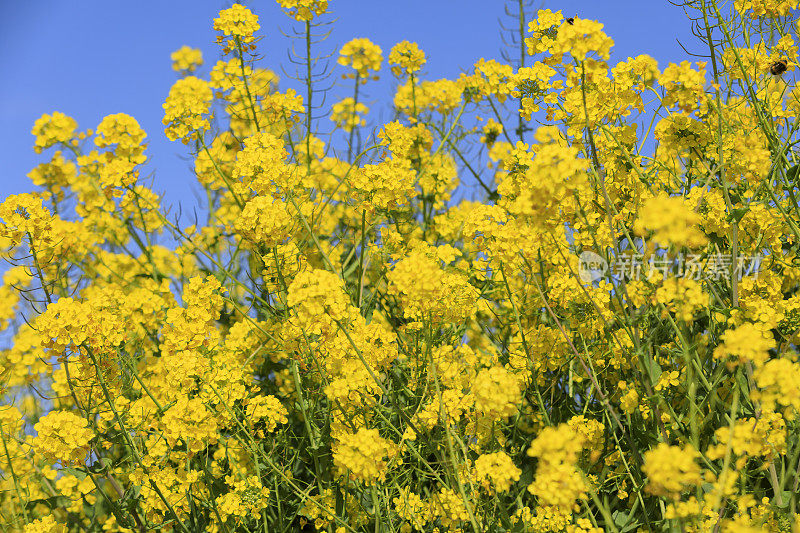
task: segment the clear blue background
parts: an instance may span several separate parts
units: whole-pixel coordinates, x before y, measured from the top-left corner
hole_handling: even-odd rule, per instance
[[[31,126],[44,113],[60,111],[76,119],[80,129],[95,128],[105,115],[121,112],[134,116],[147,133],[149,163],[142,176],[155,172],[154,190],[165,193],[166,204],[194,205],[192,193],[196,189],[186,148],[179,142],[169,142],[163,134],[161,105],[177,75],[171,69],[170,53],[184,44],[202,49],[204,58],[203,76],[219,57],[212,22],[219,10],[231,6],[231,1],[197,0],[150,0],[126,1],[0,0],[0,198],[34,189],[25,175],[48,156],[34,154]],[[344,42],[356,37],[367,37],[382,47],[385,59],[394,43],[405,39],[417,42],[428,56],[422,79],[455,78],[482,57],[500,59],[501,41],[499,19],[508,27],[516,23],[505,16],[503,7],[517,4],[500,0],[331,0],[328,19],[337,18],[329,39],[317,50],[335,54]],[[690,59],[675,40],[679,38],[690,51],[701,51],[683,11],[666,0],[547,0],[534,5],[604,22],[606,33],[615,40],[611,64],[643,52],[656,58],[662,70],[667,63]],[[298,86],[281,72],[280,67],[290,68],[285,51],[291,42],[283,34],[300,25],[285,15],[275,0],[261,0],[244,3],[261,18],[259,52],[265,57],[259,66],[273,69],[281,76],[281,89]],[[384,68],[381,81],[367,86],[367,101],[375,121],[390,116],[393,81],[388,69]],[[334,93],[341,97],[351,95],[352,81],[338,80],[343,69],[337,65]]]

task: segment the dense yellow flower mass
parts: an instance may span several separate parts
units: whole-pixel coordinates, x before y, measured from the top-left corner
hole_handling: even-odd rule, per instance
[[[766,362],[769,357],[769,351],[775,346],[771,335],[755,324],[745,323],[732,330],[725,332],[722,337],[722,343],[714,350],[714,357],[723,360],[728,360],[728,366],[748,363],[760,366]]]
[[[401,41],[385,56],[371,38],[328,32],[335,5],[323,0],[278,0],[291,36],[289,69],[259,51],[260,6],[230,5],[208,24],[221,46],[220,57],[204,72],[200,51],[185,45],[170,56],[176,78],[163,103],[163,134],[185,152],[199,205],[163,206],[147,147],[159,136],[125,113],[107,113],[92,130],[57,110],[43,115],[33,125],[34,149],[43,159],[28,174],[34,190],[0,200],[0,331],[0,523],[4,532],[248,532],[259,531],[495,533],[800,532],[798,477],[800,434],[800,209],[798,199],[797,1],[753,0],[687,2],[704,61],[661,64],[645,54],[614,62],[610,23],[551,10],[508,10],[515,39],[507,39],[506,61],[479,58],[451,80],[427,75],[424,42]],[[369,92],[383,68],[397,78],[388,100]]]
[[[356,102],[354,98],[348,97],[333,105],[331,109],[331,120],[340,128],[347,132],[351,132],[358,127],[365,126],[366,122],[363,116],[367,114],[369,110],[367,106],[360,102]]]
[[[86,421],[74,413],[66,411],[53,411],[40,419],[34,427],[37,435],[33,442],[33,447],[46,458],[67,464],[74,463],[82,463],[89,449],[89,443],[95,435],[87,426]]]
[[[381,48],[366,38],[356,38],[344,44],[339,53],[340,54],[337,61],[339,65],[352,67],[363,80],[361,81],[365,83],[370,71],[376,72],[380,70],[381,65],[383,58]]]
[[[190,76],[179,80],[173,85],[163,106],[165,114],[163,120],[164,125],[167,126],[165,133],[170,140],[180,139],[187,144],[192,135],[199,131],[204,131],[210,127],[207,115],[209,114],[212,97],[212,92],[208,83],[193,76]]]
[[[254,243],[270,248],[284,242],[290,234],[294,222],[292,214],[284,202],[265,196],[256,196],[248,202],[235,222],[235,228],[242,237]]]
[[[656,447],[646,452],[642,468],[648,479],[648,491],[655,494],[665,496],[674,499],[679,497],[680,493],[702,483],[701,469],[696,462],[698,455],[696,451],[690,448],[682,448],[661,443]]]
[[[221,43],[225,42],[226,49],[230,50],[242,45],[251,43],[254,39],[253,34],[260,29],[258,18],[255,14],[246,7],[235,2],[230,8],[221,10],[218,17],[214,21],[214,30],[222,32],[216,39]],[[225,37],[230,37],[226,42]]]
[[[7,240],[9,247],[18,246],[26,238],[32,241],[49,240],[51,236],[52,225],[53,221],[49,210],[42,205],[42,199],[38,194],[30,193],[25,193],[18,195],[12,195],[6,198],[0,205],[0,219],[4,222],[0,228],[0,236]]]
[[[413,74],[420,70],[426,61],[425,54],[416,43],[407,41],[402,41],[392,47],[388,60],[393,72],[397,76]]]
[[[258,516],[261,510],[267,507],[270,490],[262,486],[257,476],[251,476],[241,481],[237,481],[233,483],[234,490],[216,499],[222,517],[235,516],[238,522],[242,519],[246,519],[252,516]]]
[[[328,8],[328,0],[278,0],[278,3],[285,9],[287,13],[298,21],[311,22],[314,18],[324,14]]]
[[[518,480],[521,473],[520,469],[516,467],[510,457],[505,452],[496,452],[482,455],[476,459],[475,463],[476,477],[482,481],[486,489],[502,492],[508,491],[512,484]]]
[[[640,235],[652,231],[651,240],[663,246],[670,246],[694,248],[701,246],[708,241],[699,227],[703,218],[690,207],[681,197],[670,197],[663,194],[657,197],[651,198],[643,203],[641,212],[636,223],[636,230]]]
[[[190,73],[193,72],[203,64],[202,51],[185,45],[172,53],[170,56],[173,62],[172,67],[174,71]]]
[[[47,148],[56,144],[63,144],[68,143],[73,139],[74,133],[77,128],[77,122],[72,118],[60,112],[56,111],[51,115],[45,114],[35,121],[33,128],[31,132],[36,138],[34,146],[34,150],[38,153]]]
[[[392,443],[381,438],[377,430],[360,428],[355,434],[341,435],[333,449],[333,458],[336,465],[350,472],[351,477],[368,483],[378,480],[383,480],[387,471],[387,459],[391,460],[396,453],[396,446]]]
[[[785,16],[793,9],[797,9],[800,4],[797,0],[735,0],[734,7],[737,11],[750,17],[756,19],[762,17],[774,18],[778,17]]]

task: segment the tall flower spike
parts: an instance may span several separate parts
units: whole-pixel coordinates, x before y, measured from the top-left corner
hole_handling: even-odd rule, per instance
[[[230,8],[220,11],[219,17],[214,20],[214,29],[223,33],[217,36],[217,42],[224,45],[224,52],[228,53],[237,47],[237,40],[243,45],[250,45],[254,40],[253,34],[261,28],[258,22],[258,16],[254,14],[246,7],[237,3]]]
[[[413,74],[419,71],[426,61],[425,54],[416,43],[410,42],[405,40],[398,43],[391,49],[388,61],[392,68],[392,72],[399,77]]]
[[[290,16],[301,22],[310,22],[315,16],[319,16],[327,12],[328,4],[328,0],[276,0],[287,13]]]
[[[357,38],[348,42],[341,48],[338,63],[343,66],[349,66],[353,68],[361,79],[361,83],[365,83],[370,71],[376,72],[380,69],[383,58],[381,48],[366,38]],[[352,73],[345,76],[352,79],[356,76]]]

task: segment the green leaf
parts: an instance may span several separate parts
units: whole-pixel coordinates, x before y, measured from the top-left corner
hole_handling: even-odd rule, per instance
[[[91,465],[88,469],[89,472],[97,474],[103,473],[113,465],[113,461],[111,459],[103,457]]]
[[[800,174],[800,165],[794,165],[786,170],[786,177],[792,181],[797,181],[798,177]]]
[[[728,214],[726,218],[728,222],[738,223],[746,214],[749,210],[748,206],[734,209],[730,212]]]
[[[87,475],[85,470],[71,467],[63,467],[61,470],[62,473],[70,475],[82,480]]]
[[[788,508],[791,498],[792,492],[787,490],[780,491],[781,499],[780,504],[778,504],[778,500],[777,495],[773,497],[771,502],[773,506],[780,508]]]
[[[660,378],[662,371],[661,367],[651,358],[646,356],[643,359],[644,364],[650,378],[652,384],[656,384]]]
[[[41,504],[45,505],[51,509],[59,509],[69,505],[69,500],[63,496],[58,495],[47,498],[38,499],[29,501],[25,504],[26,509],[30,509],[37,505]]]

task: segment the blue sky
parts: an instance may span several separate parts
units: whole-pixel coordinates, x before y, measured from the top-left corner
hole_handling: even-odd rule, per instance
[[[155,190],[165,193],[166,203],[192,207],[194,182],[186,149],[180,142],[169,142],[163,134],[161,106],[176,76],[171,69],[170,53],[184,44],[202,49],[205,62],[202,76],[220,56],[211,22],[220,9],[231,6],[231,0],[140,0],[136,2],[29,0],[22,2],[0,0],[0,200],[8,195],[34,190],[25,174],[48,156],[33,153],[32,123],[44,113],[60,111],[76,118],[80,129],[95,128],[105,115],[122,112],[134,116],[146,131],[150,161],[142,176],[155,172]],[[331,18],[337,18],[330,37],[320,51],[334,52],[353,37],[368,37],[383,48],[385,58],[392,45],[403,39],[417,42],[427,55],[423,79],[455,77],[482,57],[500,59],[502,44],[498,20],[509,23],[503,12],[504,0],[330,0]],[[694,52],[698,47],[682,10],[665,0],[537,0],[534,5],[604,22],[606,33],[615,40],[611,63],[645,52],[658,60],[659,67],[688,58],[676,41],[677,37]],[[288,32],[293,24],[274,0],[245,2],[260,18],[262,40],[258,51],[265,57],[259,66],[273,69],[282,77],[281,88],[294,86],[280,71],[280,66],[289,67],[285,54],[290,41],[280,32]],[[365,88],[373,119],[389,116],[391,102],[391,74],[384,68],[382,80]],[[341,97],[351,95],[351,81],[340,80],[334,91]]]

